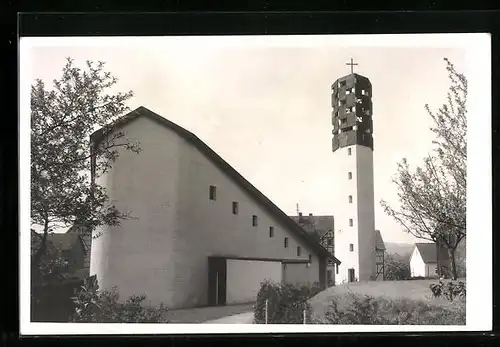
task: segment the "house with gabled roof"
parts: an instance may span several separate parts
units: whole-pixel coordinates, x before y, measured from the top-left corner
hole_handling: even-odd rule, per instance
[[[410,257],[410,268],[412,277],[424,277],[426,278],[437,277],[437,249],[435,243],[415,243],[413,250]]]

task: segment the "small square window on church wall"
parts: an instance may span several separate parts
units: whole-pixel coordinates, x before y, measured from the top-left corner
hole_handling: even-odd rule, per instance
[[[297,251],[296,249],[297,256],[301,256],[301,247],[299,246],[297,246]]]
[[[271,226],[269,228],[269,237],[272,238],[274,237],[274,228],[275,227]]]
[[[236,215],[237,213],[238,215],[238,202],[234,201],[232,204],[232,213]]]
[[[354,248],[354,245],[352,244],[350,244],[349,247],[350,252],[353,252]]]
[[[353,219],[349,219],[349,226],[352,227],[353,225]]]
[[[210,186],[209,191],[209,196],[210,200],[216,200],[216,187],[214,186]]]
[[[253,215],[252,218],[252,223],[253,227],[256,227],[258,224],[258,217],[255,215]]]
[[[288,239],[286,236],[284,239],[284,248],[288,248]]]
[[[348,179],[352,179],[352,172],[348,172]]]

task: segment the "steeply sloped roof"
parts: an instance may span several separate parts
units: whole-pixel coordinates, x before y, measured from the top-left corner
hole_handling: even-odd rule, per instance
[[[47,236],[47,240],[53,244],[57,249],[62,250],[64,251],[69,250],[78,242],[79,235],[75,233],[52,233]]]
[[[326,249],[316,242],[296,223],[291,219],[264,195],[207,145],[195,135],[187,130],[142,106],[117,120],[116,128],[122,127],[140,116],[146,117],[157,122],[173,131],[196,148],[218,167],[238,185],[242,188],[270,213],[283,223],[286,227],[311,246],[319,255],[329,258],[333,257],[334,261],[340,264],[340,261],[331,255]],[[101,141],[106,134],[106,130],[102,128],[91,134],[91,141],[95,146]]]
[[[375,230],[375,235],[376,249],[379,250],[385,250],[386,248],[383,239],[381,235],[380,230]]]
[[[436,263],[437,261],[437,253],[436,244],[434,243],[416,243],[415,246],[418,250],[425,264],[426,263]]]

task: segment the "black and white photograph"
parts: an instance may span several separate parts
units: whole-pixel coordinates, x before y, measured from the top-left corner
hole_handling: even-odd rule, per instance
[[[491,94],[490,37],[486,34],[402,34],[394,35],[358,35],[115,37],[56,37],[20,39],[20,302],[21,334],[94,334],[436,331],[472,331],[492,329],[491,216]]]

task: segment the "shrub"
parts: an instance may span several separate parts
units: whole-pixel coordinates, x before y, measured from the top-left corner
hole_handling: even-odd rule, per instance
[[[432,284],[429,286],[433,296],[437,298],[444,297],[448,300],[452,301],[457,298],[462,299],[466,299],[466,287],[464,282],[460,281],[457,282],[453,281],[443,281],[441,278],[438,283]]]
[[[371,296],[348,293],[350,294],[340,295],[334,298],[325,316],[325,323],[330,324],[353,324],[402,325],[465,325],[465,304],[461,303],[453,306],[446,306],[429,303],[422,300],[413,300],[404,298],[398,299],[394,299],[382,297],[371,297]]]
[[[304,316],[304,309],[306,314],[306,322],[311,322],[311,307],[308,301],[311,297],[319,293],[322,290],[318,283],[311,285],[304,285],[296,286],[289,284],[283,284],[266,281],[261,284],[254,310],[255,323],[260,324],[266,323],[265,317],[266,313],[266,299],[267,301],[268,324],[303,324]]]
[[[384,265],[384,276],[385,280],[408,280],[411,276],[411,272],[409,264],[406,262],[392,258],[389,258]]]
[[[165,316],[167,309],[162,303],[156,307],[150,307],[143,305],[146,299],[146,295],[134,295],[130,297],[124,302],[120,302],[118,293],[116,288],[109,290],[100,290],[96,279],[94,276],[85,280],[81,289],[73,299],[76,308],[71,320],[74,322],[117,323],[150,323],[165,322]]]

